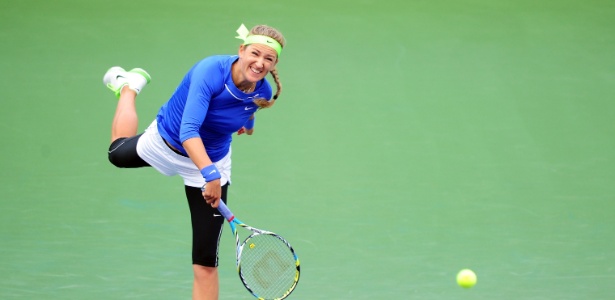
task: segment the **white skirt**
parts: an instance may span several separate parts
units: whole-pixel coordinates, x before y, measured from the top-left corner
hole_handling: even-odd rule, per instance
[[[157,128],[157,121],[154,120],[139,139],[137,146],[137,152],[140,157],[154,168],[164,175],[169,176],[180,175],[183,179],[185,185],[193,187],[201,187],[206,183],[200,171],[190,158],[180,155],[176,153],[166,145]],[[231,149],[221,160],[214,162],[221,175],[221,186],[230,183],[231,169]]]

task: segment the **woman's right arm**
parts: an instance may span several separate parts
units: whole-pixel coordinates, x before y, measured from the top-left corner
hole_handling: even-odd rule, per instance
[[[185,150],[196,166],[201,172],[206,183],[207,188],[202,192],[206,202],[216,208],[221,197],[220,174],[208,155],[204,144],[199,133],[208,111],[211,99],[215,93],[216,87],[224,87],[224,78],[220,71],[219,66],[215,60],[206,59],[202,61],[192,70],[190,86],[181,122],[180,131],[180,139]]]

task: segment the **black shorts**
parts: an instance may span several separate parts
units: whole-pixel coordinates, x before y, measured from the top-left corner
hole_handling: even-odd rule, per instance
[[[192,263],[195,264],[210,267],[217,267],[218,263],[218,248],[224,220],[217,210],[206,203],[202,195],[200,188],[185,186],[185,193],[188,201],[191,217],[193,235],[192,248]],[[132,168],[149,167],[150,165],[141,158],[136,151],[136,147],[141,134],[136,136],[127,138],[120,138],[112,142],[109,148],[108,155],[110,162],[117,167],[122,168]],[[227,197],[228,183],[222,187],[222,198],[226,203]]]

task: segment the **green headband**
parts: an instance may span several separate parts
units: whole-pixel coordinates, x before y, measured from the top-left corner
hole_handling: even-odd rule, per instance
[[[253,44],[253,43],[262,44],[268,46],[272,48],[277,52],[278,56],[280,56],[282,49],[282,45],[274,39],[270,37],[262,35],[249,35],[249,31],[244,24],[240,24],[242,25],[235,31],[240,35],[235,37],[244,41],[244,45]]]

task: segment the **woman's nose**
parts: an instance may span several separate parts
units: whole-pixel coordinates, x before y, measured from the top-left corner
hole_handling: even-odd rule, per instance
[[[259,67],[259,68],[264,66],[264,58],[260,57],[262,58],[258,58],[256,62],[258,67]]]

